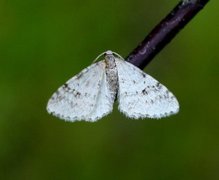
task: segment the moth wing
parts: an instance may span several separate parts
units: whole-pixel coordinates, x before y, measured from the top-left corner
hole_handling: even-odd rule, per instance
[[[47,107],[47,111],[52,114],[62,119],[69,121],[83,120],[88,121],[95,121],[106,115],[112,111],[113,106],[113,102],[111,98],[108,86],[106,80],[105,65],[105,61],[100,61],[86,68],[76,75],[69,80],[54,93],[48,102]]]
[[[130,63],[117,57],[116,62],[118,72],[119,86],[118,94],[119,110],[127,116],[131,118],[135,118],[135,119],[148,117],[149,118],[160,118],[165,117],[178,112],[179,110],[179,104],[176,98],[167,88],[152,77]]]

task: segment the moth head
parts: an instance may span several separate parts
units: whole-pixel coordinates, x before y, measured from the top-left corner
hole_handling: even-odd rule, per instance
[[[114,53],[111,51],[109,50],[104,53],[104,57],[107,63],[111,62],[109,61],[114,61],[115,60]]]
[[[116,55],[118,54],[110,50],[108,50],[104,52],[97,56],[97,58],[92,62],[96,62],[100,57],[104,56],[104,59],[107,61],[114,61],[115,59],[114,55]]]

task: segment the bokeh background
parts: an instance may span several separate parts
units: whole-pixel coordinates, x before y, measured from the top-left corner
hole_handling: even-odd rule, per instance
[[[113,50],[126,57],[147,34],[179,1],[159,0],[128,0],[112,1],[90,0],[78,1],[62,0],[0,0],[0,162],[0,180],[50,180],[72,179],[79,180],[143,179],[158,180],[190,180],[219,179],[219,114],[219,80],[219,55],[218,51],[219,33],[219,1],[211,0],[208,4],[177,36],[144,70],[167,86],[177,97],[181,106],[180,113],[174,116],[159,120],[132,120],[127,118],[118,111],[116,103],[113,113],[95,123],[81,122],[69,123],[58,119],[46,113],[46,105],[49,98],[54,91],[68,79],[90,64],[99,53],[109,49]]]

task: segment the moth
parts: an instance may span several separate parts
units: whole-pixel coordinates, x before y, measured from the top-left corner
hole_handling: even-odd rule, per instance
[[[114,100],[118,100],[118,109],[129,118],[137,119],[141,118],[153,118],[157,119],[175,114],[179,111],[179,104],[176,98],[166,87],[134,65],[124,60],[120,55],[109,50],[103,53],[102,53],[95,59],[94,63],[80,72],[69,80],[56,91],[49,100],[47,106],[47,111],[51,114],[67,121],[76,121],[83,120],[93,122],[98,120],[110,113],[113,109]],[[102,55],[104,59],[100,61],[96,62]]]

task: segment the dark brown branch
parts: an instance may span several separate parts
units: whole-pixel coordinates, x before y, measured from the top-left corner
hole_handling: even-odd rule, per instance
[[[175,36],[200,10],[204,7],[209,0],[183,0],[178,4],[177,4],[175,8],[158,24],[149,34],[138,46],[138,47],[131,52],[126,59],[126,60],[142,69],[152,60],[154,56],[160,52]]]

